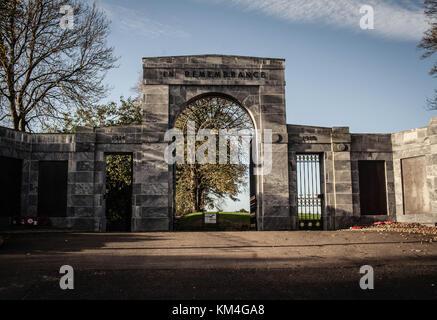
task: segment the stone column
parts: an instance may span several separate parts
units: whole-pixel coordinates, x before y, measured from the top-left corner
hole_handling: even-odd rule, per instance
[[[333,227],[337,229],[349,227],[353,222],[353,207],[352,184],[351,161],[351,157],[350,153],[351,147],[351,136],[347,127],[334,127],[332,130],[331,141],[331,145],[333,172],[333,178],[330,192],[333,197],[331,200],[331,205],[334,205],[334,216]]]
[[[413,222],[434,225],[437,221],[437,123],[437,118],[431,118],[429,125],[430,126],[392,134],[394,171],[396,202],[396,213],[397,221],[402,222]],[[417,160],[417,164],[421,163],[425,168],[425,172],[423,177],[416,176],[416,179],[424,183],[416,186],[422,198],[415,198],[416,195],[409,194],[405,195],[403,188],[403,174],[418,174],[405,171],[402,167],[402,161],[407,159],[411,160]],[[404,207],[406,202],[412,203],[413,201],[417,201],[417,213],[409,213],[405,212]],[[404,196],[410,198],[404,199]]]
[[[141,154],[135,157],[134,168],[135,172],[134,177],[134,202],[133,231],[167,231],[171,229],[171,223],[172,219],[169,186],[169,168],[164,158],[164,152],[168,145],[164,140],[164,134],[168,128],[169,118],[169,85],[143,85],[144,100],[143,107],[143,143]]]
[[[260,99],[262,114],[262,130],[261,134],[264,135],[264,130],[272,130],[273,137],[271,154],[268,153],[264,144],[264,139],[261,147],[263,152],[262,156],[266,159],[271,158],[272,162],[270,171],[262,177],[262,190],[259,191],[262,196],[262,206],[258,220],[259,229],[264,230],[289,230],[293,229],[291,216],[290,203],[289,178],[288,145],[288,135],[286,123],[284,86],[260,86]]]
[[[103,231],[102,220],[104,216],[99,208],[103,206],[103,201],[104,191],[102,187],[104,179],[104,175],[96,171],[95,163],[95,151],[96,135],[93,128],[78,128],[77,132],[74,138],[75,148],[74,152],[69,156],[68,178],[69,190],[67,198],[68,209],[67,212],[67,218],[69,222],[69,226],[77,230],[98,231]]]
[[[427,135],[429,140],[430,146],[430,153],[427,158],[427,174],[428,178],[427,181],[429,186],[429,190],[431,203],[431,212],[437,221],[437,117],[430,119],[430,123],[427,131]]]

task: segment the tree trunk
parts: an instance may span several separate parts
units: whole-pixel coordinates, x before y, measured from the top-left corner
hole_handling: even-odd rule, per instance
[[[20,117],[19,123],[18,126],[18,131],[23,132],[27,131],[26,130],[26,128],[27,122],[25,121],[26,120]]]
[[[9,98],[9,104],[11,119],[12,125],[14,130],[19,130],[19,117],[16,111],[16,108],[15,99],[11,98]]]
[[[195,186],[194,190],[195,194],[195,212],[200,212],[202,211],[201,204],[201,192],[199,184],[199,180],[198,177],[195,177]]]

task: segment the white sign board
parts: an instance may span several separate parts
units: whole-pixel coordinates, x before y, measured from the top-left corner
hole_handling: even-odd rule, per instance
[[[217,222],[217,214],[215,213],[206,213],[204,214],[205,224],[216,224]]]

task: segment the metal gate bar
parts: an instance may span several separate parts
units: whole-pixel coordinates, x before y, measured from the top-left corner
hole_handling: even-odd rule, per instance
[[[322,228],[322,204],[320,170],[320,156],[317,154],[297,154],[297,184],[298,212],[299,226],[303,229],[313,229]]]

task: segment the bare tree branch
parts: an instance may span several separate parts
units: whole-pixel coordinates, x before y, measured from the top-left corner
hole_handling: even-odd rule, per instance
[[[9,115],[14,129],[24,131],[34,125],[60,119],[62,114],[93,105],[106,95],[107,89],[102,83],[107,71],[114,67],[117,59],[113,56],[113,48],[107,47],[106,39],[109,33],[109,23],[101,11],[78,0],[2,0],[0,8],[0,94],[5,98],[9,106]],[[74,13],[74,28],[62,28],[60,24],[62,16],[60,9],[64,6],[70,6]]]

